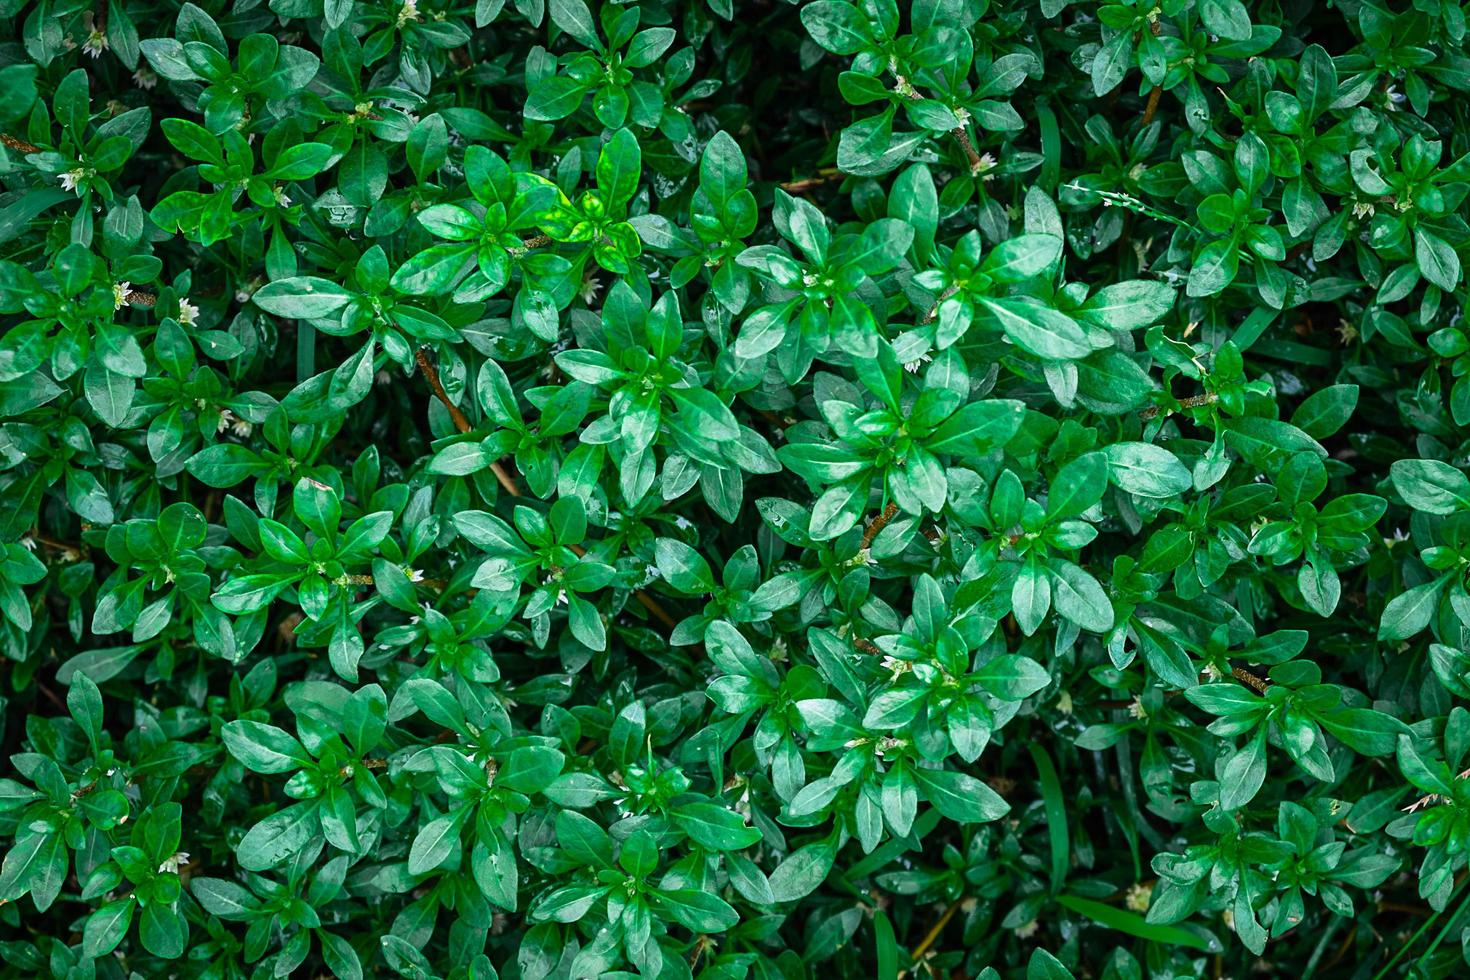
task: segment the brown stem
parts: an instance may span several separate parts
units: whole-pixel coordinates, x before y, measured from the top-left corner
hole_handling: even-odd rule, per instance
[[[434,364],[428,357],[425,350],[421,348],[415,354],[416,363],[435,395],[447,409],[457,430],[462,433],[469,433],[473,427],[459,407],[451,401],[441,382]],[[499,461],[491,463],[491,470],[501,487],[514,498],[523,494],[517,482]]]
[[[672,630],[677,624],[676,620],[652,597],[642,590],[635,590],[634,596],[645,608],[667,628]],[[574,544],[568,547],[579,557],[586,555],[586,549],[580,545]]]
[[[419,369],[435,395],[448,411],[454,424],[459,432],[466,433],[472,430],[471,424],[461,409],[450,399],[441,382],[436,368],[422,348],[415,352],[415,359]]]
[[[536,248],[551,244],[552,240],[549,235],[541,234],[525,240],[521,243],[523,248]]]
[[[861,542],[861,549],[867,549],[876,536],[892,519],[899,511],[896,503],[889,502],[882,513],[876,516],[864,532]]]
[[[939,919],[914,949],[911,956],[916,965],[934,943],[942,931],[948,924],[958,910],[960,903],[956,902],[950,905]],[[906,971],[899,973],[900,978],[904,976]]]
[[[1153,120],[1159,104],[1162,90],[1158,86],[1154,86],[1148,94],[1144,113],[1142,119],[1142,123],[1145,127],[1151,124]]]
[[[984,167],[984,163],[975,148],[965,125],[962,123],[950,131],[966,155],[970,171],[972,176],[978,175]],[[924,97],[903,76],[898,76],[898,91],[906,97],[912,100],[920,100]]]
[[[652,597],[642,590],[634,592],[634,597],[642,604],[649,613],[659,620],[662,625],[671,630],[677,625],[677,621]]]
[[[843,179],[848,176],[835,168],[826,168],[819,171],[817,176],[809,177],[781,183],[779,186],[784,190],[794,193],[798,193],[832,182]]]
[[[43,152],[42,148],[19,138],[4,133],[0,133],[0,143],[9,148],[25,154],[30,154]]]
[[[1180,408],[1193,408],[1215,403],[1217,397],[1212,391],[1203,394],[1189,397],[1179,401]],[[1160,415],[1163,410],[1160,406],[1152,406],[1139,412],[1140,417],[1144,420],[1150,420]],[[1170,409],[1170,414],[1175,410]]]
[[[1237,680],[1253,689],[1258,693],[1264,695],[1269,687],[1268,681],[1241,667],[1232,667],[1232,674]]]
[[[965,127],[962,125],[952,130],[951,134],[955,137],[967,158],[972,176],[978,175],[985,166],[980,156],[977,152]]]
[[[942,292],[936,300],[933,306],[925,316],[920,320],[918,325],[922,326],[933,322],[937,317],[938,311],[943,302],[957,293],[960,288],[956,285],[951,285]]]

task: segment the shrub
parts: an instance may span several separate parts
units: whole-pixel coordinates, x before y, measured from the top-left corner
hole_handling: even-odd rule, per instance
[[[843,977],[1247,975],[1456,973],[1470,822],[1470,593],[1470,340],[1461,315],[1470,169],[1464,14],[1455,2],[1118,2],[599,0],[214,0],[201,4],[3,0],[14,33],[0,44],[0,550],[6,777],[0,780],[0,956],[12,976]]]

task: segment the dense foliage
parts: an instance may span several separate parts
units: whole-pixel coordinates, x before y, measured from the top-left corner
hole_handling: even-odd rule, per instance
[[[1104,977],[1465,975],[1470,839],[1470,342],[1461,251],[1470,246],[1470,56],[1458,1],[1039,0],[476,0],[0,0],[0,595],[5,771],[0,781],[0,963],[15,977],[678,977]]]

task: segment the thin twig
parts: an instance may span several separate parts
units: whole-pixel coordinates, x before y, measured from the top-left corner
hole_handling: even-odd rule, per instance
[[[462,410],[450,399],[441,382],[436,368],[422,348],[415,352],[415,360],[421,373],[429,385],[433,393],[447,409],[458,432],[465,433],[472,431],[472,426]]]
[[[779,185],[783,190],[794,193],[798,193],[832,182],[844,179],[847,175],[834,168],[826,168],[819,171],[817,176],[793,180],[788,182],[784,182]]]
[[[1158,86],[1154,86],[1148,94],[1144,113],[1142,119],[1142,124],[1146,127],[1152,123],[1159,104],[1162,90]]]
[[[1192,396],[1180,400],[1179,404],[1181,409],[1193,408],[1213,404],[1217,399],[1216,393],[1208,392],[1200,395]],[[1144,420],[1150,420],[1160,415],[1163,410],[1161,406],[1156,405],[1139,411],[1140,418]],[[1171,414],[1175,410],[1169,409]]]
[[[955,138],[966,155],[972,176],[976,176],[986,169],[986,164],[977,152],[965,127],[962,125],[950,131]]]
[[[1264,679],[1241,667],[1232,667],[1232,675],[1242,683],[1252,688],[1259,694],[1264,695],[1270,684]]]
[[[976,150],[963,121],[961,124],[950,131],[966,155],[971,175],[976,176],[986,169],[986,165]],[[896,84],[897,91],[910,100],[918,101],[923,99],[922,94],[904,77],[895,71]]]
[[[870,546],[872,541],[876,536],[892,519],[898,513],[898,508],[895,502],[889,502],[882,513],[876,516],[868,526],[863,535],[860,547],[865,550]]]
[[[421,348],[415,354],[416,363],[435,395],[447,409],[456,428],[461,433],[471,432],[473,427],[463,412],[449,397],[443,386],[433,362],[428,357],[425,350]],[[523,495],[518,483],[499,461],[491,463],[491,470],[501,487],[514,498]]]
[[[911,957],[917,964],[923,956],[930,948],[958,910],[960,903],[956,902],[951,904],[912,952]],[[899,973],[900,978],[906,975],[907,971]]]
[[[42,148],[26,141],[4,133],[0,133],[0,142],[6,147],[25,154],[30,154],[43,152]]]
[[[951,285],[942,292],[936,300],[933,306],[928,312],[919,322],[918,326],[924,326],[934,321],[937,317],[939,308],[946,300],[950,298],[958,292],[960,287],[956,285]]]

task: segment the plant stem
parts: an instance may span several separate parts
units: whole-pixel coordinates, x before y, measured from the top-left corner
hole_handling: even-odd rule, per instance
[[[6,147],[25,154],[29,154],[42,152],[42,148],[23,140],[5,133],[0,133],[0,143]]]
[[[449,397],[443,386],[433,362],[429,358],[425,350],[421,348],[415,354],[415,359],[421,374],[424,376],[434,394],[447,409],[457,430],[462,433],[469,433],[473,427],[463,412]],[[497,461],[491,464],[491,470],[501,487],[513,497],[519,497],[523,494],[517,480]]]
[[[881,514],[875,516],[864,532],[860,545],[861,549],[866,549],[870,546],[872,541],[877,535],[892,519],[898,513],[898,508],[895,502],[889,502]]]
[[[935,942],[940,934],[957,912],[960,904],[957,900],[950,905],[939,919],[914,949],[911,955],[912,960],[917,964],[923,956]]]

